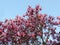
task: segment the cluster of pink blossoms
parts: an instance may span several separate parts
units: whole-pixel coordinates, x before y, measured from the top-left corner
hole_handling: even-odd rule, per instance
[[[16,16],[16,18],[15,19],[10,19],[10,20],[6,19],[4,22],[0,21],[0,42],[1,44],[8,45],[10,41],[11,42],[11,45],[57,45],[57,43],[60,43],[60,32],[57,33],[56,31],[56,27],[59,27],[60,26],[60,16],[58,16],[57,18],[55,18],[51,16],[48,16],[47,14],[41,14],[40,11],[42,10],[41,7],[38,5],[35,8],[33,8],[29,6],[27,10],[26,14],[23,15],[23,17],[20,17],[20,16]],[[50,39],[51,36],[53,40]],[[28,17],[26,18],[26,17]],[[60,30],[60,29],[59,30]],[[50,39],[50,40],[49,39]]]

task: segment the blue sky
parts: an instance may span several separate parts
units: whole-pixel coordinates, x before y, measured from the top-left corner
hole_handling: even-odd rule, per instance
[[[42,13],[47,13],[49,15],[55,16],[59,16],[60,14],[60,0],[0,0],[0,20],[3,21],[6,19],[4,18],[12,19],[10,18],[15,18],[15,17],[17,14],[21,16],[25,13],[28,7],[29,4],[30,6],[34,7],[38,4],[40,4],[40,6],[41,6],[43,10],[42,9]]]

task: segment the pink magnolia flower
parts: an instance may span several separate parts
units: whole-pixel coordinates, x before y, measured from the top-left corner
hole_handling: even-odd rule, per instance
[[[60,16],[58,16],[57,19],[60,20]]]

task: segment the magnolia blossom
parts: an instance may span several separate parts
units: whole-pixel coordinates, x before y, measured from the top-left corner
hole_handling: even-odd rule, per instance
[[[3,45],[8,45],[9,42],[11,42],[11,45],[57,45],[57,43],[60,43],[60,32],[56,32],[57,27],[59,27],[60,26],[60,16],[57,17],[57,19],[55,20],[55,18],[53,16],[49,16],[47,14],[41,14],[41,13],[39,13],[42,10],[41,7],[38,5],[35,8],[33,8],[30,5],[27,10],[26,14],[25,13],[23,17],[20,16],[16,16],[16,18],[15,19],[11,19],[9,20],[7,19],[4,22],[0,21],[0,43],[2,43]],[[50,35],[52,39],[50,39]],[[27,18],[25,18],[26,16]],[[52,40],[52,39],[54,39]],[[58,19],[58,20],[57,19]],[[56,21],[57,20],[57,21]]]
[[[60,16],[58,16],[57,19],[60,20]]]

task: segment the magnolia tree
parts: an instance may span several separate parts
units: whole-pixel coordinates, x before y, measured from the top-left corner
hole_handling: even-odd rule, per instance
[[[40,6],[38,4],[33,10],[33,8],[29,6],[26,13],[22,16],[24,17],[16,16],[16,18],[14,19],[9,19],[11,20],[6,19],[4,22],[0,21],[0,43],[3,45],[9,45],[9,44],[12,45],[58,45],[56,44],[60,43],[60,32],[56,32],[56,28],[60,26],[60,16],[56,17],[57,18],[50,16],[49,16],[46,14],[41,14],[40,11],[42,10]],[[51,36],[51,40],[50,38]],[[26,17],[27,17],[27,18],[26,19]],[[12,44],[10,44],[10,43],[11,43]]]

